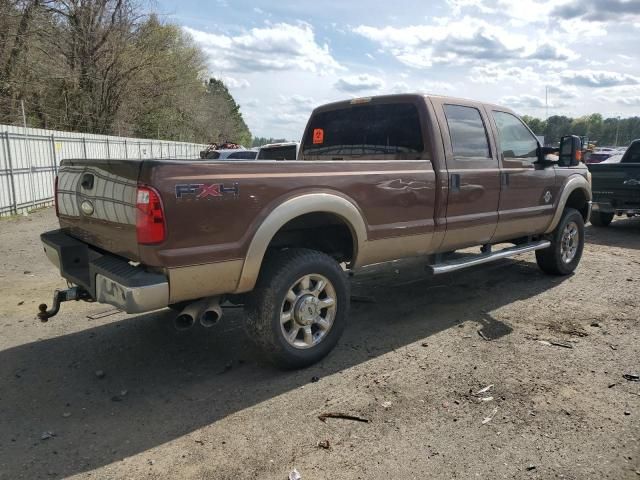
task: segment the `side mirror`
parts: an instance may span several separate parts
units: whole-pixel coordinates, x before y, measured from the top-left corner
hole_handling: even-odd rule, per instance
[[[553,147],[540,146],[538,149],[538,163],[544,166],[548,166],[553,165],[558,163],[559,159],[558,154],[559,150]]]
[[[559,163],[562,166],[577,166],[582,159],[582,142],[579,136],[572,135],[570,136],[565,136],[561,138],[560,146]]]

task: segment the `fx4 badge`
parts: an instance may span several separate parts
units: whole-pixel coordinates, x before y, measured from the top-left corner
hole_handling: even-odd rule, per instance
[[[239,197],[239,184],[234,182],[232,186],[228,186],[224,184],[175,184],[175,195],[178,200],[187,197],[193,197],[196,199],[207,199],[213,197],[221,197],[229,195],[233,195],[235,197]]]

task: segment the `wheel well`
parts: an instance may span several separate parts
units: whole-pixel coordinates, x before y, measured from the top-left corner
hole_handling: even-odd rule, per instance
[[[354,259],[355,247],[354,235],[350,227],[344,219],[335,214],[323,212],[316,212],[302,215],[291,220],[279,229],[269,244],[268,249],[277,249],[297,247],[302,247],[320,251],[326,253],[340,262],[350,262]]]
[[[588,198],[586,193],[583,189],[579,188],[572,192],[569,196],[565,205],[565,208],[569,207],[578,210],[581,214],[585,222],[589,221],[588,220],[588,215],[589,211],[588,206]]]

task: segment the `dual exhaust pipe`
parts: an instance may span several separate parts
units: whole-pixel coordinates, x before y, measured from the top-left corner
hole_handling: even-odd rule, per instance
[[[217,324],[222,317],[223,313],[219,303],[219,297],[207,298],[188,304],[178,315],[174,321],[174,325],[177,330],[187,330],[195,325],[196,319],[204,327],[208,328]]]

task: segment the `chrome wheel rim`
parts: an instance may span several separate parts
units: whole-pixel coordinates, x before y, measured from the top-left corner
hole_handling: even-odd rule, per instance
[[[579,232],[577,224],[574,222],[570,222],[564,228],[561,240],[560,250],[562,261],[565,263],[570,263],[575,257],[578,249],[579,241]]]
[[[280,311],[280,323],[281,331],[287,343],[295,348],[302,349],[313,348],[325,339],[333,324],[337,307],[337,299],[334,287],[326,277],[318,274],[308,274],[295,281],[287,292]]]

